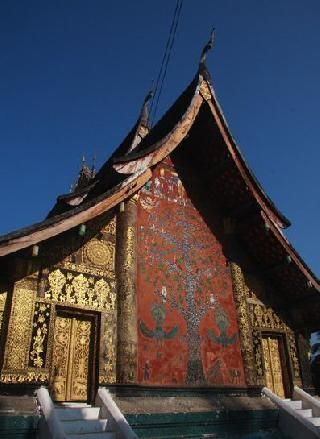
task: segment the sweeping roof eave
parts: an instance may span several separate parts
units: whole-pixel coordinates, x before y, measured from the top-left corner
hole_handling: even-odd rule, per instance
[[[123,201],[131,196],[143,186],[151,177],[151,171],[147,169],[136,173],[128,177],[120,183],[104,193],[61,214],[53,216],[43,221],[7,234],[0,237],[0,257],[17,251],[23,249],[60,234],[92,219],[111,209]]]
[[[313,287],[314,289],[320,293],[320,282],[316,275],[312,271],[290,242],[282,232],[273,222],[266,214],[265,212],[261,211],[261,216],[263,220],[268,227],[271,231],[277,240],[282,246],[287,255],[290,256],[292,262],[297,266],[304,276],[306,280],[306,283],[309,283],[309,287]]]
[[[113,166],[116,171],[120,173],[127,174],[133,173],[151,166],[155,165],[173,151],[182,141],[188,134],[199,113],[201,105],[208,105],[213,116],[215,122],[228,149],[228,151],[246,184],[263,210],[268,212],[269,215],[277,225],[278,227],[283,228],[290,226],[290,222],[279,210],[265,192],[256,177],[247,164],[231,133],[223,113],[216,97],[215,92],[210,80],[210,73],[206,70],[202,69],[176,101],[135,150],[126,155],[114,156],[113,162]]]

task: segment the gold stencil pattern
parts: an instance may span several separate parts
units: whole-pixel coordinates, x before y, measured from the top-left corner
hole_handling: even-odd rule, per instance
[[[104,325],[104,331],[102,343],[102,356],[100,364],[99,383],[101,384],[116,383],[116,319],[116,315],[110,314],[106,319]]]
[[[103,278],[99,278],[81,273],[80,274],[63,270],[58,268],[50,272],[48,279],[48,287],[45,293],[45,298],[56,302],[60,302],[72,305],[78,305],[82,307],[93,309],[97,309],[105,311],[110,311],[115,309],[115,284],[114,280],[107,280]]]
[[[26,288],[24,282],[17,282],[14,293],[14,302],[11,313],[5,357],[5,369],[23,369],[27,367],[31,333],[33,310],[33,298],[34,294],[32,289]]]
[[[285,394],[282,374],[282,370],[280,354],[279,347],[279,340],[275,337],[268,336],[262,338],[262,343],[264,358],[265,374],[266,382],[266,386],[279,396],[279,397],[284,398]]]
[[[34,327],[33,335],[31,343],[31,351],[29,356],[32,366],[40,368],[44,366],[45,362],[45,357],[46,345],[48,330],[48,323],[50,315],[50,304],[36,302],[35,306],[33,327]]]
[[[29,368],[27,369],[23,369],[15,371],[16,372],[4,370],[1,374],[1,382],[6,383],[13,383],[36,382],[47,382],[49,377],[49,371],[45,369],[35,369]]]
[[[87,400],[87,384],[89,368],[89,353],[91,330],[91,321],[78,319],[69,317],[64,317],[56,316],[52,367],[53,373],[51,386],[54,399],[57,401],[70,400]]]
[[[263,365],[262,344],[262,337],[260,331],[254,330],[253,329],[252,335],[253,337],[254,355],[256,370],[256,376],[257,374],[256,383],[258,385],[265,385],[264,369]]]
[[[252,385],[256,384],[256,363],[251,329],[247,306],[248,289],[245,283],[242,271],[239,265],[232,263],[231,266],[231,270],[234,287],[234,293],[237,310],[238,321],[240,332],[240,341],[246,379],[248,385]]]

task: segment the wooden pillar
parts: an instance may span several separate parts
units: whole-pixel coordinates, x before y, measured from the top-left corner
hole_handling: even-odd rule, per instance
[[[130,200],[120,205],[120,211],[117,218],[116,260],[117,286],[117,383],[128,384],[136,383],[137,379],[137,309],[136,286],[137,271],[136,240],[137,207],[136,202],[136,198],[131,198]]]

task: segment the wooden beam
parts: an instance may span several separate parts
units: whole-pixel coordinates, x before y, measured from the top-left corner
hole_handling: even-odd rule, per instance
[[[78,212],[76,207],[74,214],[63,218],[43,229],[32,231],[31,232],[0,245],[0,257],[30,246],[62,233],[94,218],[109,210],[132,195],[138,190],[151,178],[152,174],[151,169],[146,170],[138,175],[130,177],[126,182],[119,186],[119,189],[115,192],[99,201],[92,206],[88,203],[88,208],[85,208],[86,204],[83,207],[84,209]]]

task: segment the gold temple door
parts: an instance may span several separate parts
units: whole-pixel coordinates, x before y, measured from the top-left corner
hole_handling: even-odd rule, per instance
[[[92,332],[92,321],[89,319],[85,319],[68,316],[57,316],[55,322],[51,380],[51,390],[54,401],[86,401],[88,398],[88,385],[91,361],[90,360],[90,343]]]
[[[283,376],[280,347],[280,338],[273,336],[264,336],[262,339],[263,352],[266,383],[266,387],[267,387],[280,397],[283,398],[285,397],[285,390]]]

